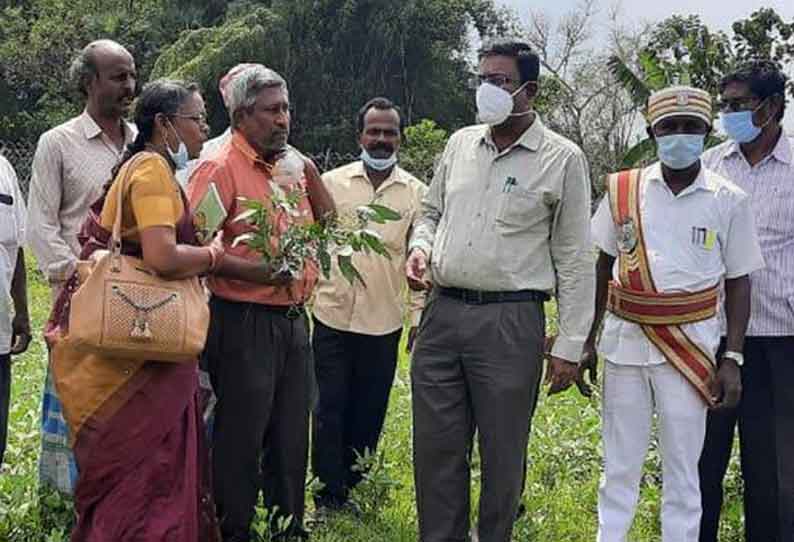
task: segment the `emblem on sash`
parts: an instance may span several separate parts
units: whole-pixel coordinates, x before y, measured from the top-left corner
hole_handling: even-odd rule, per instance
[[[619,251],[627,254],[632,252],[637,245],[638,241],[636,226],[634,222],[631,218],[627,218],[619,225],[618,238],[617,242]]]

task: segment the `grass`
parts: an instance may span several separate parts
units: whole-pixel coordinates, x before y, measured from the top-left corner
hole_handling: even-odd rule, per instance
[[[543,394],[534,419],[529,448],[529,467],[525,502],[529,511],[516,525],[514,540],[545,542],[590,542],[595,540],[597,491],[601,469],[599,393],[589,400],[572,391],[550,399]],[[29,351],[14,362],[8,450],[0,479],[0,542],[60,542],[68,540],[70,509],[53,495],[38,495],[37,464],[39,448],[40,403],[46,363],[45,347],[39,333]],[[411,406],[408,357],[403,354],[395,381],[381,447],[382,457],[372,459],[378,465],[356,495],[367,512],[361,520],[345,516],[335,518],[314,532],[313,542],[416,542],[417,534],[411,455]],[[657,447],[652,443],[642,484],[641,499],[630,540],[640,542],[660,541],[661,467]],[[734,456],[726,483],[726,499],[720,538],[721,542],[738,542],[742,539],[741,481]],[[30,307],[34,329],[40,330],[49,310],[49,291],[31,268],[29,274]],[[474,458],[473,508],[476,514],[479,475],[478,459]],[[255,528],[264,523],[261,512]],[[43,514],[40,500],[48,503]]]

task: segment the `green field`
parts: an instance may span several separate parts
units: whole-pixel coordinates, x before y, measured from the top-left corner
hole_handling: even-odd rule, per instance
[[[599,394],[588,400],[571,390],[562,396],[541,399],[530,438],[527,489],[524,497],[529,513],[517,523],[514,536],[515,541],[570,542],[594,541],[597,527],[596,506],[601,460],[599,429]],[[28,353],[16,360],[14,365],[9,444],[0,480],[0,542],[55,542],[68,540],[70,510],[67,504],[50,495],[39,496],[37,484],[40,402],[46,359],[43,341],[39,332]],[[381,450],[384,454],[356,496],[364,512],[362,517],[342,516],[315,530],[312,540],[319,542],[414,542],[417,538],[411,457],[411,429],[409,359],[403,355],[394,386]],[[652,443],[643,480],[641,500],[631,539],[644,542],[660,540],[661,468],[656,446]],[[735,456],[726,483],[726,502],[721,540],[725,542],[742,541],[741,484]],[[34,328],[40,331],[49,309],[48,288],[31,271],[29,285],[30,305]],[[473,468],[473,506],[475,515],[479,475],[478,462],[475,456]]]

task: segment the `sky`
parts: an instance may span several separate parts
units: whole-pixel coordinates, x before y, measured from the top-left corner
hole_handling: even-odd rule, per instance
[[[643,21],[660,21],[674,14],[683,15],[698,14],[707,26],[728,31],[732,22],[739,19],[748,17],[752,12],[762,7],[773,7],[780,15],[789,20],[794,19],[794,2],[790,0],[671,0],[658,1],[637,0],[623,0],[619,2],[623,14],[628,20]],[[522,17],[527,18],[531,12],[540,12],[550,17],[557,18],[575,8],[580,0],[495,0],[499,4],[510,7],[517,11]],[[597,6],[603,14],[614,4],[614,0],[599,0]]]
[[[794,0],[638,0],[596,0],[597,15],[594,23],[600,27],[593,31],[594,40],[607,32],[607,14],[613,6],[617,5],[620,10],[621,18],[627,25],[658,22],[672,15],[699,15],[704,24],[713,30],[721,30],[730,33],[732,23],[737,20],[747,18],[755,11],[763,7],[771,7],[787,21],[794,21]],[[498,5],[506,6],[515,10],[524,21],[528,21],[532,13],[539,13],[553,21],[558,21],[561,17],[575,9],[581,0],[495,0]],[[794,134],[794,103],[790,98],[783,126],[789,134]]]

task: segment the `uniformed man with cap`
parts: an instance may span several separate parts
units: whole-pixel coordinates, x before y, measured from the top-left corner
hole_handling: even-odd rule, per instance
[[[748,274],[764,266],[747,195],[735,185],[701,166],[700,157],[712,123],[711,96],[703,90],[678,86],[656,92],[648,99],[648,133],[656,142],[659,161],[646,168],[612,174],[608,178],[608,192],[592,221],[593,238],[600,251],[597,266],[596,318],[587,342],[581,371],[594,367],[596,338],[604,318],[598,350],[605,360],[602,430],[605,470],[599,493],[599,542],[625,542],[635,513],[644,461],[649,444],[653,415],[657,416],[663,473],[662,542],[697,542],[701,507],[697,466],[704,440],[707,410],[735,406],[741,394],[741,355],[750,307],[750,285]],[[727,322],[727,349],[717,357],[721,331],[716,309],[723,298]]]

